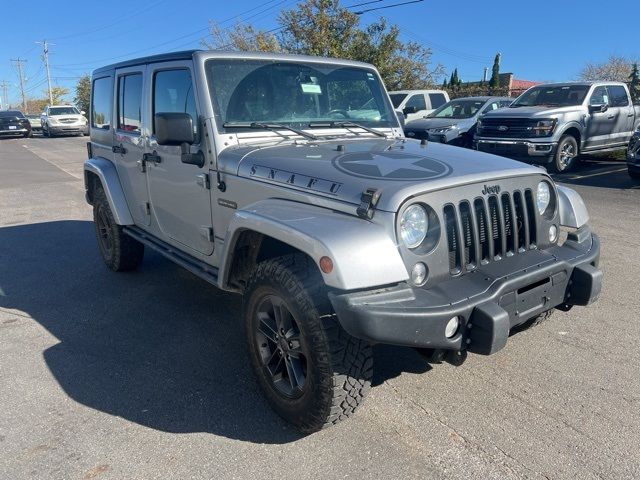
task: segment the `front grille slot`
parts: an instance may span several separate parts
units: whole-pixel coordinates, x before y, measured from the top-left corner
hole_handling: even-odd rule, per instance
[[[536,231],[536,220],[531,189],[527,189],[524,193],[517,191],[490,196],[486,199],[477,197],[472,203],[466,200],[460,201],[457,206],[449,204],[443,208],[444,225],[446,230],[450,274],[456,275],[464,271],[471,271],[480,264],[485,264],[492,261],[498,261],[505,257],[524,252],[535,247]]]

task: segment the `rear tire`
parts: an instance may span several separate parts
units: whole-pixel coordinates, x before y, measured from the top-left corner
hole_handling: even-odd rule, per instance
[[[245,329],[250,359],[260,386],[273,409],[288,422],[303,432],[313,432],[337,423],[352,415],[362,402],[370,387],[373,363],[371,346],[366,342],[350,336],[341,326],[329,302],[324,282],[315,264],[305,255],[293,254],[261,262],[256,266],[245,289],[244,302]]]
[[[135,270],[142,261],[144,253],[144,245],[131,237],[125,234],[122,227],[116,223],[104,191],[101,185],[97,185],[95,191],[93,205],[93,213],[99,250],[106,265],[114,271],[128,271]]]
[[[579,154],[579,150],[578,143],[575,137],[571,135],[563,135],[558,144],[551,167],[555,173],[564,173],[569,171],[574,167],[577,162],[577,158]]]

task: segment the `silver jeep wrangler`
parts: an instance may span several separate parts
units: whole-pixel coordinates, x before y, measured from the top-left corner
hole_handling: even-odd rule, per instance
[[[369,64],[315,57],[192,51],[140,58],[93,71],[88,156],[85,166],[86,199],[93,207],[99,249],[108,267],[115,271],[136,269],[147,246],[208,282],[244,296],[243,318],[249,354],[261,388],[277,413],[303,431],[314,431],[349,417],[362,402],[372,377],[372,343],[384,343],[418,348],[434,361],[462,362],[467,352],[489,355],[503,348],[512,329],[537,324],[554,310],[592,303],[600,293],[599,239],[590,231],[586,207],[577,192],[554,184],[544,170],[504,158],[435,143],[405,139],[378,72]]]

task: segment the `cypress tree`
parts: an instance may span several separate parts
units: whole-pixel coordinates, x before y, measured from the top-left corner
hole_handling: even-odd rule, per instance
[[[489,84],[492,89],[498,89],[500,86],[500,66],[501,54],[499,53],[495,55],[494,63],[492,69],[492,75]]]
[[[637,63],[632,64],[632,70],[629,79],[629,88],[632,98],[634,104],[640,102],[640,74]]]

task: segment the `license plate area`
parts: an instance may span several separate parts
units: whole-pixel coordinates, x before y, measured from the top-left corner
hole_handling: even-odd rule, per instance
[[[545,278],[519,288],[502,296],[499,303],[509,314],[512,326],[516,325],[535,315],[552,307],[559,301],[557,293],[553,291],[554,282],[552,277],[545,277]]]
[[[16,130],[17,128],[17,126],[11,125],[7,128],[9,128],[9,130]]]

